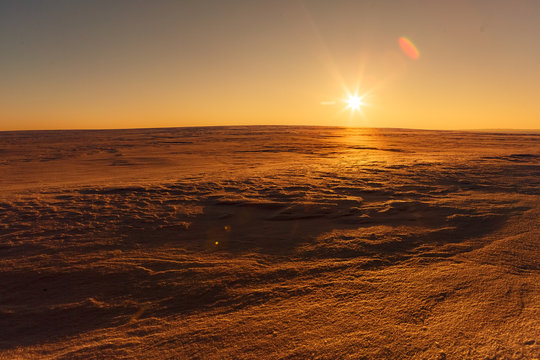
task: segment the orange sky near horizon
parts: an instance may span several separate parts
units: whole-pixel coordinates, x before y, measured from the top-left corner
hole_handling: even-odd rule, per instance
[[[94,1],[90,2],[21,0],[0,3],[0,130],[129,128],[228,125],[306,125],[390,127],[436,129],[540,129],[540,73],[537,69],[540,59],[537,36],[540,32],[540,2],[531,1],[330,1],[181,1]],[[357,92],[365,96],[362,111],[353,113],[345,108],[346,95]],[[407,46],[400,38],[407,38],[419,53],[408,53]]]

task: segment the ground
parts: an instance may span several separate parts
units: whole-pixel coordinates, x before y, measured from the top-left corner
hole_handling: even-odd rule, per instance
[[[0,132],[0,359],[307,359],[540,359],[540,134],[495,133],[311,127],[219,127],[135,130]]]

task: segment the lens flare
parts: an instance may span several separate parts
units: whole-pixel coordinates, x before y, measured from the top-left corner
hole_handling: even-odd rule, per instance
[[[410,58],[415,60],[419,58],[420,54],[416,47],[410,40],[405,37],[400,37],[399,40],[399,45],[401,49],[404,53],[406,55]]]

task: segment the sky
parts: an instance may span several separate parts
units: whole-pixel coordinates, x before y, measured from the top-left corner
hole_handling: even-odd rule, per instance
[[[0,130],[129,128],[231,125],[311,125],[440,129],[540,129],[540,69],[540,2],[535,0],[483,1],[346,1],[294,0],[250,1],[226,0],[144,1],[0,0]],[[348,109],[346,99],[357,94],[360,103],[359,110]],[[405,42],[413,48],[401,48]]]

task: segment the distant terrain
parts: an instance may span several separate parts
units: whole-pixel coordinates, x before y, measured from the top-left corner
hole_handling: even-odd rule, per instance
[[[540,133],[438,131],[312,127],[255,126],[124,130],[0,132],[0,359],[511,359],[540,359]]]

